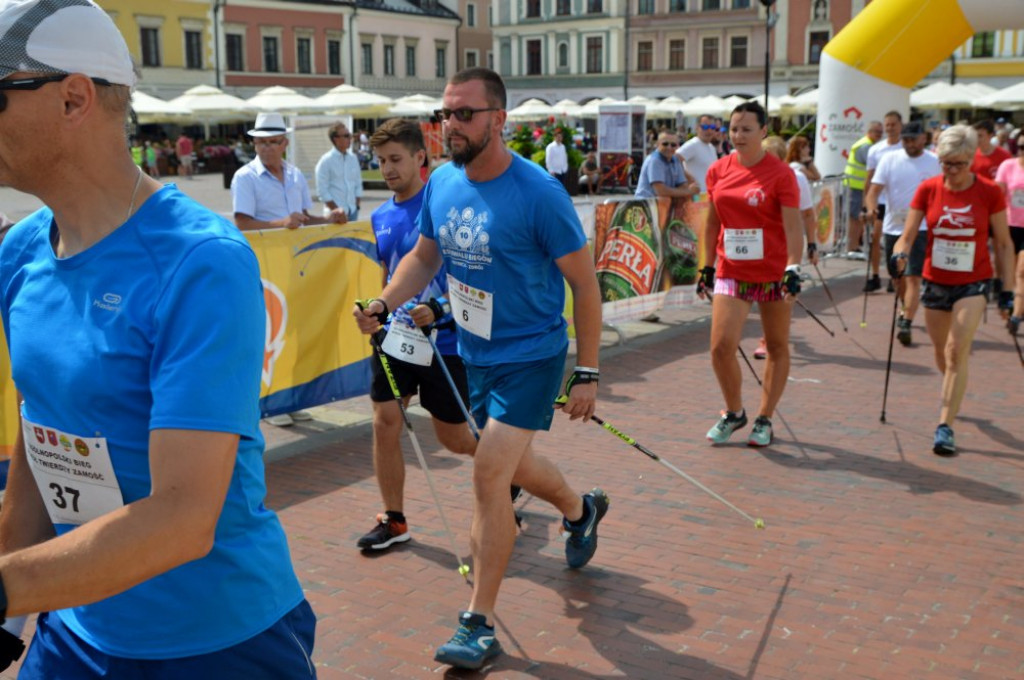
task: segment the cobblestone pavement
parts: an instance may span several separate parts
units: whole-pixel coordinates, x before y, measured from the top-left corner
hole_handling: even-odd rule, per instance
[[[861,328],[863,264],[831,259],[823,268],[849,331],[844,333],[820,286],[809,289],[802,299],[837,334],[832,338],[800,310],[794,311],[792,376],[775,421],[776,443],[759,451],[743,445],[749,427],[726,446],[711,448],[703,437],[723,406],[709,363],[706,308],[663,313],[660,323],[623,324],[624,344],[606,332],[598,414],[768,526],[762,532],[730,509],[593,424],[570,423],[562,417],[535,441],[537,451],[553,459],[580,492],[599,484],[612,498],[595,559],[579,572],[566,569],[555,510],[533,497],[519,503],[525,519],[499,600],[497,633],[506,651],[481,673],[452,670],[432,662],[434,648],[452,635],[458,610],[467,605],[471,589],[462,579],[422,473],[407,443],[407,511],[414,540],[382,556],[363,556],[353,547],[381,509],[370,457],[369,403],[364,397],[318,407],[315,422],[267,432],[269,505],[279,512],[289,534],[296,569],[319,618],[315,654],[320,678],[419,678],[712,680],[950,679],[1011,679],[1024,675],[1024,588],[1021,577],[1024,470],[1024,374],[1012,343],[991,309],[974,342],[968,391],[955,428],[960,455],[948,460],[929,452],[938,415],[940,379],[921,322],[914,322],[915,345],[894,347],[886,424],[879,421],[892,309],[891,296],[873,293]],[[415,407],[414,423],[464,560],[468,560],[472,461],[440,449],[424,412]],[[757,385],[743,365],[747,408],[756,409]],[[760,331],[754,316],[746,327],[744,346],[750,357]]]

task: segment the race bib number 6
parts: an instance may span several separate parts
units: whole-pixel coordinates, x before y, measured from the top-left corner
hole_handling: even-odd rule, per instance
[[[464,284],[448,273],[449,298],[451,303],[453,317],[458,326],[475,335],[489,340],[491,336],[494,303],[493,294]]]
[[[80,525],[123,506],[123,500],[113,468],[105,438],[91,438],[81,437],[23,419],[23,435],[27,459],[51,520],[54,524],[69,524]]]

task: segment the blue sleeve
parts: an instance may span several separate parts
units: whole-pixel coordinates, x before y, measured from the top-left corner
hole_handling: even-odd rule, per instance
[[[258,422],[260,385],[265,341],[265,307],[257,259],[247,244],[229,239],[215,239],[200,244],[185,257],[161,295],[154,310],[155,326],[151,364],[151,386],[153,401],[150,429],[173,428],[230,432],[249,436]]]
[[[586,245],[586,239],[579,219],[570,197],[562,188],[556,179],[548,175],[550,181],[546,187],[538,187],[538,194],[544,198],[532,201],[535,207],[533,223],[535,227],[538,242],[546,253],[554,260],[574,252]]]
[[[419,214],[418,225],[419,233],[423,236],[435,241],[434,227],[429,210],[432,185],[429,180],[424,189],[422,206]]]

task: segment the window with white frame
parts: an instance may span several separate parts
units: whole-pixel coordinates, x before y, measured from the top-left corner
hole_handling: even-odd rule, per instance
[[[311,74],[313,70],[312,67],[313,58],[312,51],[312,37],[308,36],[298,36],[296,39],[296,71],[301,74]]]
[[[157,67],[161,65],[160,37],[160,29],[157,27],[150,27],[144,26],[140,28],[141,61],[143,67]]]
[[[225,36],[226,58],[227,71],[245,71],[244,46],[244,35],[237,33],[227,33]]]
[[[416,44],[409,44],[407,39],[407,43],[405,48],[406,62],[406,77],[412,77],[416,75]]]
[[[184,30],[185,64],[185,69],[203,69],[203,57],[202,32],[198,30]]]
[[[439,78],[447,78],[446,74],[447,70],[446,66],[447,52],[447,44],[439,44],[435,47],[436,77]]]
[[[673,39],[669,41],[669,70],[684,70],[686,65],[686,41],[683,39]]]
[[[466,49],[464,55],[464,64],[465,68],[474,68],[479,66],[479,51],[475,49]]]
[[[327,66],[329,75],[341,75],[341,39],[327,39]]]
[[[730,39],[730,67],[735,68],[742,68],[748,66],[748,38],[745,36],[732,36]]]
[[[263,64],[265,72],[280,72],[280,39],[276,36],[265,35],[262,37],[263,53]]]
[[[701,69],[715,69],[719,68],[719,37],[704,37],[702,40],[702,54]]]
[[[365,43],[361,43],[362,61],[362,74],[367,75],[373,75],[373,47],[372,43]]]
[[[563,41],[557,45],[557,66],[566,70],[569,66],[569,46],[567,42]]]
[[[641,41],[637,43],[636,70],[639,72],[653,71],[653,41]]]
[[[602,73],[604,63],[603,38],[599,36],[591,36],[586,38],[586,73]]]
[[[384,44],[383,49],[383,70],[385,76],[395,76],[395,48],[394,44]]]
[[[830,36],[830,31],[813,31],[808,34],[808,64],[819,64],[825,45],[829,42]]]
[[[476,27],[476,5],[473,3],[468,3],[466,10],[467,15],[466,18],[466,25],[471,28]]]

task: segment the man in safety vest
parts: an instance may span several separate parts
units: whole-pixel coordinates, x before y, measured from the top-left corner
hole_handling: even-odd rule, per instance
[[[860,139],[851,146],[844,172],[845,176],[844,184],[847,188],[848,204],[848,246],[847,259],[866,260],[866,255],[859,249],[864,225],[862,213],[864,191],[867,178],[867,157],[870,147],[882,139],[883,127],[881,121],[874,120],[870,122],[865,136]]]

